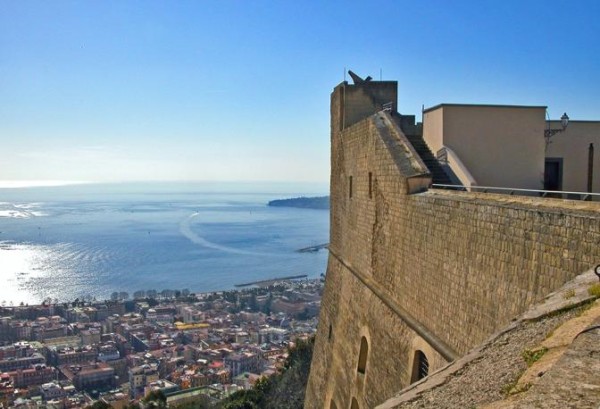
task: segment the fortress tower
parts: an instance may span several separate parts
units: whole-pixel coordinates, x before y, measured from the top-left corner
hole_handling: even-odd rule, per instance
[[[305,404],[305,408],[373,408],[416,380],[462,356],[531,305],[579,273],[590,268],[600,257],[600,207],[598,203],[436,189],[431,187],[431,183],[446,183],[449,177],[429,150],[412,116],[397,114],[397,83],[390,81],[364,81],[358,78],[353,85],[343,82],[334,88],[331,98],[331,233],[327,275]]]

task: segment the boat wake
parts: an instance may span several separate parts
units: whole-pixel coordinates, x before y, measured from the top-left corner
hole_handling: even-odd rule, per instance
[[[191,215],[185,219],[180,223],[180,230],[181,234],[187,238],[192,242],[201,246],[204,247],[234,254],[261,256],[265,256],[266,254],[255,252],[242,250],[231,247],[225,246],[215,243],[209,241],[193,232],[190,226],[192,220],[200,214],[196,212]]]

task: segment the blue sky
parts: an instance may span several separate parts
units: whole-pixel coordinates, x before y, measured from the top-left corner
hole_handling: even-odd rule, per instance
[[[547,105],[551,118],[558,118],[565,110],[572,119],[600,119],[600,30],[598,1],[391,1],[387,2],[237,1],[0,1],[0,180],[74,180],[97,181],[167,180],[258,180],[327,181],[329,177],[329,93],[343,78],[344,66],[364,76],[399,81],[399,111],[418,115],[421,108],[444,102]]]

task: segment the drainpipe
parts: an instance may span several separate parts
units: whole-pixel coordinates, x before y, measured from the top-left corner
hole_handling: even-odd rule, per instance
[[[588,150],[588,166],[587,187],[587,191],[591,193],[592,191],[593,170],[593,166],[594,148],[593,143],[590,143]]]

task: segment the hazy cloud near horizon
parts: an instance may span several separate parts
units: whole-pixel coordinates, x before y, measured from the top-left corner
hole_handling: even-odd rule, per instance
[[[97,146],[70,147],[59,149],[22,151],[13,156],[3,158],[2,180],[34,179],[106,182],[153,180],[228,180],[271,181],[280,180],[320,182],[317,168],[307,170],[301,162],[291,163],[283,155],[257,159],[257,166],[247,169],[241,169],[245,164],[242,151],[215,146],[197,154],[193,152],[181,153],[175,148],[137,150],[121,146]],[[260,158],[260,153],[250,150],[245,153],[256,158]],[[41,178],[39,173],[41,167],[44,171]],[[282,172],[271,172],[279,168]],[[239,178],[240,173],[246,177]]]

